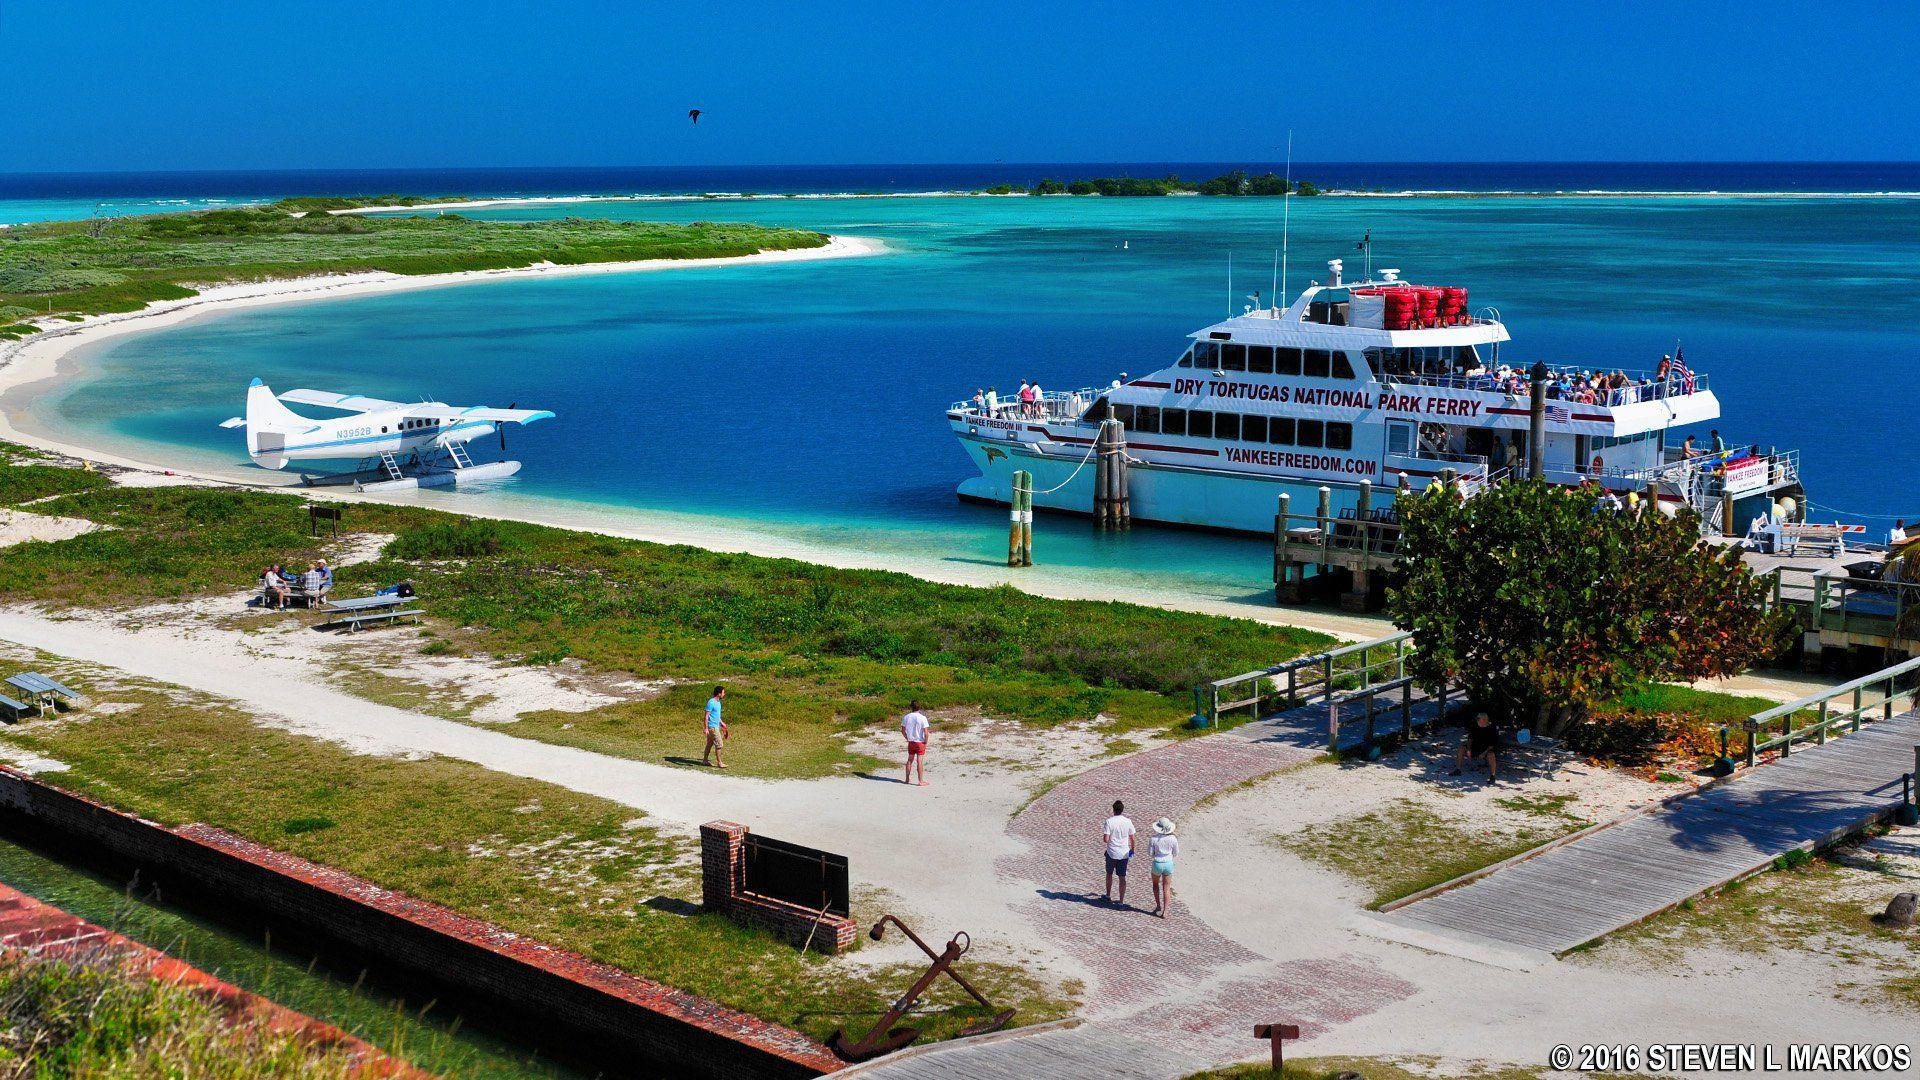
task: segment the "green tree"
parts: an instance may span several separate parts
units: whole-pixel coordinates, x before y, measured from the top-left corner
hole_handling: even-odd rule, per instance
[[[1412,675],[1431,686],[1449,678],[1497,718],[1555,736],[1587,718],[1589,707],[1648,684],[1733,675],[1778,653],[1785,635],[1783,616],[1760,612],[1767,588],[1743,563],[1736,548],[1715,548],[1701,542],[1698,516],[1686,508],[1672,516],[1651,509],[1635,514],[1605,509],[1597,491],[1524,481],[1503,484],[1470,497],[1438,484],[1399,502],[1404,527],[1402,579],[1387,594],[1388,612],[1398,626],[1416,636]]]

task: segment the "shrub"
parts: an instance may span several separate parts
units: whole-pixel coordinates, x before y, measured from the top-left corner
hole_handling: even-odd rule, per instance
[[[402,533],[386,546],[385,557],[398,560],[429,560],[468,559],[498,554],[506,545],[500,525],[495,520],[462,520],[452,522],[427,524]]]

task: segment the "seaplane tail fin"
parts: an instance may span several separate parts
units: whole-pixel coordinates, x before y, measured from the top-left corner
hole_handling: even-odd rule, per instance
[[[289,437],[313,428],[312,422],[287,409],[260,379],[255,378],[249,386],[245,422],[249,455],[255,462],[263,467],[276,470],[284,467],[288,461],[285,451]]]

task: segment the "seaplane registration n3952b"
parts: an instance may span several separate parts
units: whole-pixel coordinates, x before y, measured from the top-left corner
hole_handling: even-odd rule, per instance
[[[296,461],[361,459],[362,469],[332,481],[371,490],[452,485],[458,481],[507,477],[518,471],[519,461],[474,463],[465,445],[473,439],[498,432],[505,451],[504,424],[525,424],[554,417],[552,411],[480,406],[460,407],[438,402],[409,403],[301,388],[277,395],[257,377],[249,386],[245,415],[226,420],[222,428],[245,428],[249,458],[263,468],[279,470]],[[306,417],[292,411],[283,402],[328,408],[349,414],[328,419]]]

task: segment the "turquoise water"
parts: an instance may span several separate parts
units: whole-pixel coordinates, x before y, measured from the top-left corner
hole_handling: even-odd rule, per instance
[[[192,964],[227,981],[303,1013],[330,1022],[421,1067],[452,1080],[514,1080],[518,1078],[566,1078],[576,1074],[531,1059],[507,1044],[461,1025],[448,1009],[412,1005],[374,990],[352,977],[335,977],[298,956],[123,889],[107,879],[65,865],[9,840],[0,839],[0,880],[26,894]]]
[[[1005,390],[1030,377],[1060,390],[1148,370],[1176,356],[1186,334],[1226,313],[1228,252],[1235,260],[1233,299],[1269,289],[1283,206],[1276,200],[1169,199],[887,198],[599,204],[475,211],[491,219],[578,215],[675,220],[746,220],[884,238],[895,250],[887,256],[819,263],[501,282],[233,313],[95,346],[88,378],[46,397],[34,409],[43,428],[76,427],[197,462],[242,463],[240,438],[214,426],[238,410],[248,378],[389,396],[541,406],[560,416],[510,436],[527,467],[502,496],[614,517],[638,511],[789,537],[850,552],[903,553],[964,565],[1004,561],[1004,511],[959,505],[952,492],[970,468],[944,426],[943,406],[991,383]],[[1678,341],[1721,398],[1727,440],[1800,449],[1813,499],[1851,514],[1920,517],[1920,446],[1900,434],[1920,406],[1920,200],[1866,198],[1519,198],[1302,198],[1292,203],[1291,284],[1296,291],[1336,256],[1358,268],[1355,240],[1372,231],[1376,265],[1471,288],[1473,307],[1496,306],[1516,337],[1501,358],[1649,368]],[[1049,518],[1036,541],[1042,563],[1112,580],[1233,596],[1259,593],[1270,573],[1260,541],[1142,528],[1123,538],[1097,537],[1083,521]]]
[[[254,200],[199,196],[189,197],[120,197],[86,198],[64,197],[0,198],[0,225],[62,220],[70,220],[210,209]]]

